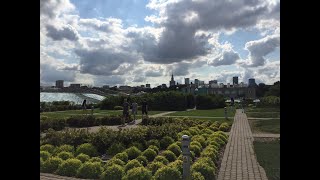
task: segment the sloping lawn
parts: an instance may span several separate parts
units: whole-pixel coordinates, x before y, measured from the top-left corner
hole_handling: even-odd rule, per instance
[[[269,133],[280,134],[280,119],[271,119],[269,120],[249,120],[252,132],[255,133]]]
[[[273,140],[275,141],[264,142],[254,141],[254,149],[257,156],[257,159],[260,165],[265,169],[266,173],[267,176],[269,180],[279,180],[280,178],[280,141],[278,140]]]
[[[219,108],[219,109],[201,110],[182,111],[181,111],[174,113],[169,114],[168,116],[198,116],[215,117],[224,117],[224,108]],[[229,108],[227,112],[228,117],[233,117],[235,113],[235,111],[231,111],[230,113]]]

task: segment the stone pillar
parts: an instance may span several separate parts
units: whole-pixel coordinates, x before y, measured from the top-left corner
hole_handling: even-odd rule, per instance
[[[182,138],[182,147],[183,163],[183,180],[191,180],[190,167],[190,158],[191,158],[190,156],[191,154],[189,146],[190,146],[190,137],[187,135],[183,135]]]

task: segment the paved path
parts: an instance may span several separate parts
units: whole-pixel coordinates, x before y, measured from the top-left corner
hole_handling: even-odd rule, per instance
[[[68,177],[56,175],[51,174],[47,173],[40,173],[40,180],[84,180],[86,179],[72,178],[74,177]],[[86,180],[89,180],[87,178]]]
[[[280,138],[280,134],[271,134],[267,133],[269,134],[263,133],[259,134],[261,133],[257,134],[253,134],[253,137],[256,138]]]
[[[267,180],[266,174],[263,168],[258,163],[254,152],[253,145],[253,138],[251,130],[245,113],[243,113],[238,109],[235,116],[233,125],[232,126],[228,142],[226,146],[219,173],[218,174],[218,180]]]

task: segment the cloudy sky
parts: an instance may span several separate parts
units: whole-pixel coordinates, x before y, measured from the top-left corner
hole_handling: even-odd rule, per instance
[[[239,76],[239,81],[247,83],[249,78],[255,78],[257,83],[272,84],[280,79],[280,0],[116,0],[40,0],[40,85],[53,85],[56,80],[60,79],[64,80],[66,85],[70,83],[78,83],[96,86],[109,85],[139,85],[150,83],[152,87],[165,83],[168,85],[172,71],[177,83],[183,83],[186,77],[190,78],[192,83],[196,78],[207,82],[211,80],[217,80],[224,83],[232,82],[232,76]]]

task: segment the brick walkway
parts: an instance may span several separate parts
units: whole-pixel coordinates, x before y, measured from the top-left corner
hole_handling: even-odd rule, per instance
[[[253,145],[253,138],[251,130],[245,113],[241,113],[241,111],[237,110],[235,115],[234,122],[231,129],[229,138],[224,154],[220,169],[218,176],[218,180],[267,180],[266,174],[263,168],[258,163],[254,152]]]

